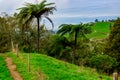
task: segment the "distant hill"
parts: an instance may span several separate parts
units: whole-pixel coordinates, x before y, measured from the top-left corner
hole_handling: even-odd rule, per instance
[[[22,54],[21,52],[19,57],[16,57],[16,55],[12,53],[9,53],[8,56],[12,57],[13,60],[16,65],[17,65],[17,69],[21,74],[24,79],[25,80],[101,80],[100,78],[102,78],[102,80],[111,80],[113,79],[111,78],[101,74],[98,74],[95,69],[88,68],[81,66],[81,67],[62,61],[56,59],[45,55],[33,53],[29,56],[31,56],[30,60],[31,62],[30,61],[31,68],[31,72],[28,72],[27,65],[28,65],[27,62],[27,54],[23,53]]]
[[[113,22],[97,22],[93,25],[95,26],[92,26],[92,33],[91,34],[87,34],[88,39],[89,38],[96,39],[101,39],[106,37],[109,36],[110,29],[110,25],[113,25]]]

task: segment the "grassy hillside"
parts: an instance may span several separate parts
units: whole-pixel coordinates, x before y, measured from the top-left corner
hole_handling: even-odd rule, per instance
[[[12,80],[12,79],[6,65],[4,56],[1,54],[0,55],[0,80]]]
[[[110,31],[110,25],[114,23],[108,22],[96,22],[94,26],[92,28],[92,33],[87,35],[87,37],[95,39],[99,39],[104,38],[108,36]]]
[[[100,75],[103,79],[101,80],[112,80],[111,78],[104,75],[99,74],[93,69],[82,67],[76,66],[72,64],[70,64],[66,62],[60,61],[56,59],[49,57],[45,55],[32,53],[31,56],[30,61],[31,59],[31,64],[30,62],[31,68],[31,72],[28,72],[27,65],[27,54],[23,53],[22,52],[18,58],[12,53],[9,53],[8,56],[12,57],[15,64],[17,65],[17,69],[21,74],[24,79],[25,80],[100,80]]]

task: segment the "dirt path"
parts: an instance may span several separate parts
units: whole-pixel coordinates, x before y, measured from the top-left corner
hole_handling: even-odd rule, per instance
[[[8,57],[6,59],[7,66],[10,72],[13,79],[16,80],[23,80],[23,78],[21,77],[19,72],[17,71],[16,70],[16,65],[14,65],[12,59]]]

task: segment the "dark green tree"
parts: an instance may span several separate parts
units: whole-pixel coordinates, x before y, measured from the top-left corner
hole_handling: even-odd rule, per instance
[[[82,24],[75,24],[77,25],[69,24],[63,24],[58,27],[60,28],[57,33],[61,35],[62,36],[66,34],[68,34],[68,35],[73,37],[74,39],[74,44],[76,47],[77,43],[78,37],[84,37],[85,39],[85,34],[92,32],[91,31],[91,29],[89,25],[88,24],[84,24],[80,23]]]
[[[86,39],[87,39],[85,35],[86,34],[91,32],[91,25],[93,24],[84,24],[80,23],[82,24],[74,24],[76,25],[70,24],[64,24],[60,25],[60,27],[58,28],[60,28],[57,33],[61,35],[62,36],[66,35],[67,33],[71,38],[72,36],[72,41],[74,42],[72,46],[71,47],[73,48],[73,52],[71,52],[72,59],[72,63],[74,63],[74,55],[77,47],[78,39],[78,38],[81,39],[79,38]]]
[[[51,40],[49,44],[48,45],[46,51],[47,49],[48,55],[49,55],[53,57],[58,58],[60,59],[62,56],[62,59],[65,55],[63,51],[64,51],[69,44],[69,42],[67,38],[63,36],[55,35],[51,37]]]
[[[112,57],[116,58],[116,59],[118,63],[118,67],[117,68],[120,72],[120,66],[119,68],[120,64],[120,18],[118,18],[115,22],[113,26],[111,27],[111,31],[109,37],[106,48],[105,49],[105,53],[106,53]]]
[[[11,50],[12,45],[11,44],[11,43],[13,39],[14,34],[13,36],[13,34],[15,30],[15,24],[16,26],[14,16],[10,16],[6,13],[2,13],[2,16],[0,16],[0,48],[1,46],[0,51],[4,52],[5,51]],[[2,48],[3,46],[3,50]],[[9,46],[8,47],[8,45],[9,45]]]
[[[106,55],[99,54],[99,55],[92,56],[89,60],[89,66],[93,68],[96,68],[98,72],[105,72],[109,74],[113,72],[112,71],[113,69],[111,68],[115,68],[117,64],[116,59],[110,56]],[[103,64],[103,62],[104,62],[104,63]]]

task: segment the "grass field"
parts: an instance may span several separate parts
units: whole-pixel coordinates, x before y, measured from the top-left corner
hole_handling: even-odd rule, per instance
[[[0,80],[12,80],[12,79],[6,65],[4,56],[1,54],[0,55]]]
[[[88,34],[86,34],[87,38],[98,39],[102,39],[109,36],[110,30],[110,25],[113,25],[113,22],[97,22],[93,25],[95,26],[92,26],[92,33]],[[67,34],[63,35],[68,38],[69,35]]]
[[[21,74],[24,79],[25,80],[29,80],[27,79],[32,80],[100,80],[99,78],[100,76],[104,79],[101,80],[113,80],[111,78],[104,75],[99,74],[93,69],[83,67],[79,67],[72,64],[70,64],[66,62],[60,61],[56,59],[49,57],[45,55],[32,53],[31,56],[30,61],[31,59],[31,64],[30,62],[31,67],[31,71],[29,72],[28,73],[27,64],[28,66],[27,61],[27,54],[21,53],[21,54],[18,58],[12,53],[8,53],[8,56],[12,57],[14,62],[17,66],[17,69]]]
[[[92,26],[92,33],[87,35],[88,38],[99,39],[100,39],[104,38],[108,36],[110,31],[110,25],[114,25],[113,24],[112,22],[96,22],[94,26]]]

